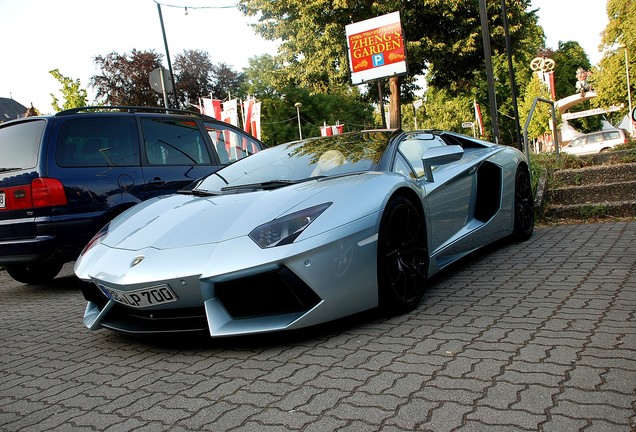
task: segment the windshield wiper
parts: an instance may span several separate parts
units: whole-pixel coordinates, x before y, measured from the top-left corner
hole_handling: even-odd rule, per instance
[[[18,170],[20,170],[23,168],[0,168],[0,172],[6,172]]]
[[[196,196],[199,197],[206,197],[218,195],[219,194],[211,191],[195,189],[183,189],[177,191],[177,194],[190,195]]]
[[[228,191],[251,190],[271,190],[283,187],[290,185],[304,182],[317,179],[319,177],[310,177],[308,178],[292,180],[272,180],[259,183],[244,184],[232,186],[228,186],[221,188],[221,191]]]

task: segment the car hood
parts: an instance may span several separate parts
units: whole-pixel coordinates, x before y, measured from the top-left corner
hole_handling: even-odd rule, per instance
[[[322,202],[311,199],[338,183],[333,181],[310,181],[305,183],[267,191],[248,192],[205,197],[178,194],[156,198],[139,204],[111,222],[108,234],[101,243],[107,247],[130,250],[139,250],[147,248],[166,249],[220,242],[249,234],[255,227],[286,214]]]

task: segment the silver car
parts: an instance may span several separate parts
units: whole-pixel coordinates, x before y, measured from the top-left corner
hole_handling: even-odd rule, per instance
[[[259,333],[302,328],[378,307],[391,313],[404,313],[420,303],[429,277],[474,251],[501,238],[528,239],[533,232],[534,216],[528,164],[523,154],[515,149],[447,132],[407,132],[382,130],[358,132],[279,145],[233,163],[176,194],[144,201],[113,220],[86,246],[75,266],[87,304],[83,323],[90,329],[106,328],[131,335],[204,330],[214,337]]]
[[[587,134],[576,138],[567,145],[562,148],[563,152],[574,155],[583,155],[594,154],[606,151],[618,145],[628,143],[627,133],[622,129],[611,129]]]

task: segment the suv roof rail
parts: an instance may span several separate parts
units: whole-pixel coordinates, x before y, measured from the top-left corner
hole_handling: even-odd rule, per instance
[[[61,111],[55,114],[57,116],[62,116],[75,114],[84,112],[117,111],[122,111],[132,113],[140,112],[153,113],[178,114],[201,116],[205,116],[198,112],[189,110],[179,109],[174,109],[162,107],[125,106],[86,106],[84,107],[78,107]]]

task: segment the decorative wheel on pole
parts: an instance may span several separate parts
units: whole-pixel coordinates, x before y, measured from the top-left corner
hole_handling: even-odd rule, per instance
[[[531,61],[530,66],[533,71],[550,72],[554,70],[555,66],[555,61],[549,58],[543,57],[536,57]]]

